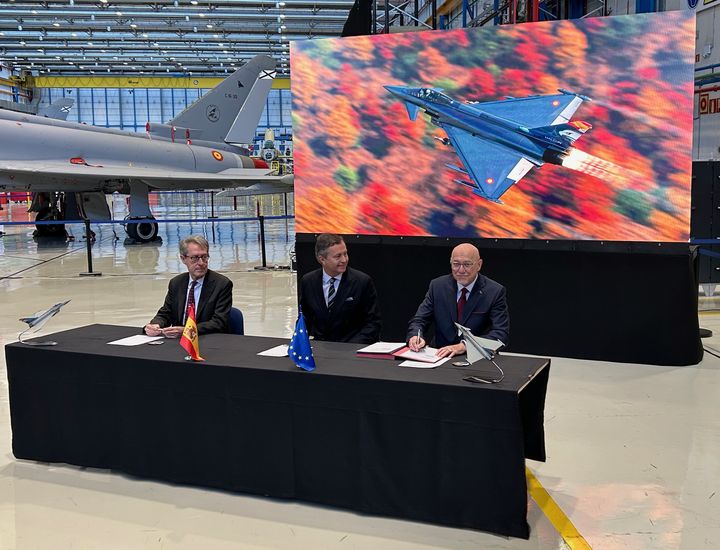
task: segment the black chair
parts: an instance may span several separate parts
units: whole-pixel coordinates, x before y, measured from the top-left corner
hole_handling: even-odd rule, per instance
[[[240,309],[232,307],[230,312],[229,321],[229,333],[239,335],[244,335],[244,320],[243,315]]]

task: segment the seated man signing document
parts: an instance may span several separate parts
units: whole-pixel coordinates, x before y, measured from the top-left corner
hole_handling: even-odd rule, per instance
[[[194,305],[197,326],[199,335],[211,333],[227,333],[229,328],[229,315],[232,304],[232,282],[226,277],[209,269],[209,244],[203,236],[191,236],[182,240],[179,244],[180,259],[188,269],[188,273],[175,276],[170,281],[164,303],[152,320],[144,326],[144,332],[150,336],[164,336],[168,338],[177,338],[182,335],[190,304]]]
[[[435,329],[435,347],[439,348],[437,354],[441,357],[450,357],[466,352],[465,344],[459,337],[455,322],[468,328],[473,335],[508,343],[509,335],[509,316],[506,298],[506,290],[502,285],[480,274],[482,263],[478,249],[470,243],[463,243],[453,249],[450,261],[451,273],[432,280],[426,295],[409,324],[406,340],[411,350],[418,351],[427,345],[423,335],[432,322]]]

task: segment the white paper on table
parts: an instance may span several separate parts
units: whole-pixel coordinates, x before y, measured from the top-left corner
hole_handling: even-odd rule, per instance
[[[439,360],[437,357],[438,348],[427,346],[416,352],[409,349],[395,355],[399,357],[414,361],[436,364]]]
[[[423,368],[427,369],[434,368],[446,362],[451,358],[446,357],[441,359],[434,363],[430,363],[418,361],[407,360],[400,363],[399,366],[405,367],[418,368]]]
[[[283,357],[288,356],[288,344],[282,344],[269,349],[258,353],[257,355],[261,356],[276,357]]]
[[[152,341],[159,340],[165,338],[162,336],[155,336],[155,337],[142,334],[132,336],[109,342],[107,343],[110,345],[131,346],[135,346],[145,344]]]
[[[377,354],[390,353],[394,352],[405,346],[405,343],[401,342],[377,342],[360,349],[356,353],[379,353]]]

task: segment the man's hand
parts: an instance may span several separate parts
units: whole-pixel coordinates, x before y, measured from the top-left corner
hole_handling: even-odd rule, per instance
[[[422,337],[414,336],[409,339],[408,346],[411,351],[418,352],[427,345],[425,341]]]
[[[162,330],[159,325],[160,324],[146,324],[144,328],[144,332],[149,336],[155,337],[156,336],[161,336],[163,335]]]
[[[162,334],[167,338],[179,338],[182,334],[185,328],[181,326],[172,326],[162,329]]]
[[[442,348],[438,349],[437,356],[441,358],[450,357],[460,354],[465,353],[466,349],[465,345],[462,341],[461,343],[453,345],[446,346]]]

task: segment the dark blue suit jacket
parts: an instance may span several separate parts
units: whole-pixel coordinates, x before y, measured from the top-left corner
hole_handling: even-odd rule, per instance
[[[406,341],[417,334],[419,328],[423,334],[432,322],[435,329],[434,347],[441,347],[461,342],[457,329],[453,323],[457,322],[470,329],[473,335],[499,340],[507,345],[509,338],[509,316],[506,298],[506,290],[502,285],[478,273],[478,278],[466,302],[461,320],[457,320],[457,284],[452,275],[446,275],[432,280],[427,293],[414,316],[410,321]]]
[[[360,343],[373,343],[378,341],[381,327],[381,322],[375,287],[371,278],[363,272],[348,267],[340,280],[332,308],[328,311],[322,287],[322,267],[302,276],[299,286],[299,300],[309,333],[317,340]]]

